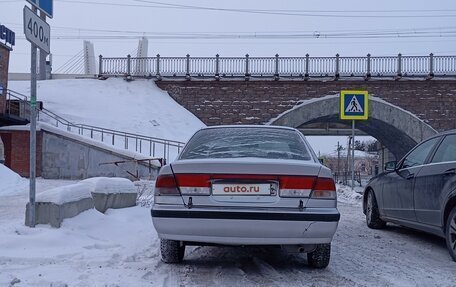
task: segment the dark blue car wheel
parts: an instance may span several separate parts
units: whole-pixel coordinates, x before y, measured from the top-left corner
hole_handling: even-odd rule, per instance
[[[456,261],[456,207],[455,205],[450,213],[447,221],[446,232],[446,240],[448,249],[450,254],[454,261]]]

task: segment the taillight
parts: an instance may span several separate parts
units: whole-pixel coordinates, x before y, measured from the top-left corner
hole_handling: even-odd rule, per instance
[[[154,194],[157,196],[162,195],[180,195],[178,189],[177,190],[177,185],[173,175],[166,174],[168,175],[160,175],[158,176],[156,181]]]
[[[309,197],[310,194],[315,182],[316,177],[308,176],[279,176],[280,184],[280,197]]]
[[[176,174],[175,176],[167,174],[169,175],[161,175],[157,178],[155,188],[155,195],[180,195],[179,190],[184,195],[210,195],[210,189],[211,183],[209,175],[199,174]]]
[[[322,199],[336,199],[336,189],[334,181],[332,178],[324,178],[318,177],[314,187],[311,194],[311,198]]]
[[[210,195],[211,180],[209,175],[203,174],[176,174],[177,184],[179,185],[181,193],[184,195]]]

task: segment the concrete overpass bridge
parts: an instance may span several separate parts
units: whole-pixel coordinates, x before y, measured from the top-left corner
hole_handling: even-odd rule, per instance
[[[332,81],[251,81],[247,82],[169,81],[164,80],[157,83],[159,87],[167,91],[174,99],[193,113],[208,125],[227,124],[270,124],[291,126],[300,129],[306,134],[343,134],[344,128],[349,129],[351,122],[339,120],[339,92],[346,89],[367,90],[371,96],[369,121],[357,121],[357,128],[364,133],[375,137],[397,157],[402,157],[412,146],[436,132],[456,128],[456,80],[413,81],[409,80],[393,81],[350,81],[346,80]]]
[[[192,57],[169,57],[133,58],[100,58],[99,67],[100,77],[121,76],[129,80],[139,77],[155,78],[159,87],[167,91],[176,101],[189,110],[208,125],[229,124],[268,124],[292,126],[301,130],[306,134],[345,135],[351,122],[340,121],[338,97],[341,90],[367,90],[371,96],[369,120],[357,123],[358,133],[374,136],[398,158],[403,156],[412,146],[436,132],[456,128],[456,56],[404,56],[400,54],[393,57],[374,57],[370,55],[363,57],[310,57],[254,57]]]

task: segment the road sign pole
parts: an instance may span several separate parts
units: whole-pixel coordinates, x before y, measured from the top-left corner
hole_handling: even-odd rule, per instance
[[[39,80],[46,80],[46,61],[47,55],[45,51],[41,49],[39,51]],[[42,11],[40,11],[40,18],[44,21],[46,21],[46,14]]]
[[[354,189],[354,176],[355,162],[354,158],[355,154],[354,152],[355,148],[355,120],[352,120],[352,160],[351,167],[352,165],[351,177],[352,181],[351,186],[353,191]]]
[[[36,223],[36,208],[35,204],[36,184],[36,103],[37,93],[36,89],[37,83],[37,46],[33,43],[31,43],[31,95],[30,104],[31,108],[30,113],[30,169],[29,173],[30,179],[29,206],[30,213],[29,216],[29,227],[35,227]],[[33,11],[36,15],[37,11],[37,8],[33,7]]]
[[[355,169],[355,120],[368,120],[369,110],[368,100],[369,100],[367,91],[357,91],[343,90],[340,94],[340,119],[345,120],[352,120],[352,133],[351,137],[352,141],[352,150],[351,175],[352,185],[351,183],[352,190],[354,189]],[[349,152],[347,152],[347,159],[348,157]]]

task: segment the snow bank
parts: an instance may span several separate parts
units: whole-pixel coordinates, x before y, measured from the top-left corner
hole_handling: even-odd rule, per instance
[[[8,286],[16,278],[21,281],[17,286],[150,286],[153,281],[163,282],[166,273],[162,271],[153,272],[153,280],[141,277],[148,272],[147,267],[155,268],[158,256],[158,240],[151,223],[149,208],[134,207],[129,209],[109,210],[104,215],[95,210],[88,210],[73,218],[65,219],[65,224],[58,230],[45,225],[38,225],[34,228],[24,227],[22,218],[8,222],[1,221],[0,247],[2,260],[2,270],[0,274],[0,286]]]
[[[342,185],[338,184],[336,184],[338,201],[340,202],[352,204],[360,204],[362,200],[364,188],[363,187],[355,186],[354,190],[349,186]]]
[[[65,186],[59,187],[54,188],[41,193],[36,196],[36,202],[50,202],[61,205],[65,203],[77,201],[86,198],[91,198],[91,194],[90,190],[86,184],[80,183],[76,183],[78,184],[73,184]]]
[[[375,153],[371,153],[363,151],[357,150],[354,151],[355,155],[355,158],[375,158],[379,156]],[[331,151],[333,152],[323,153],[322,156],[334,157],[337,157],[338,155],[337,151]],[[347,156],[347,150],[341,150],[339,153],[340,157],[342,157],[342,158]],[[352,153],[350,150],[350,155],[351,157]]]
[[[10,195],[23,192],[27,188],[28,180],[21,177],[16,173],[11,170],[7,167],[2,164],[0,164],[0,195]]]
[[[79,183],[85,185],[91,193],[117,194],[122,193],[137,193],[137,189],[133,183],[129,180],[125,178],[117,178],[99,177],[96,177],[83,180]]]

